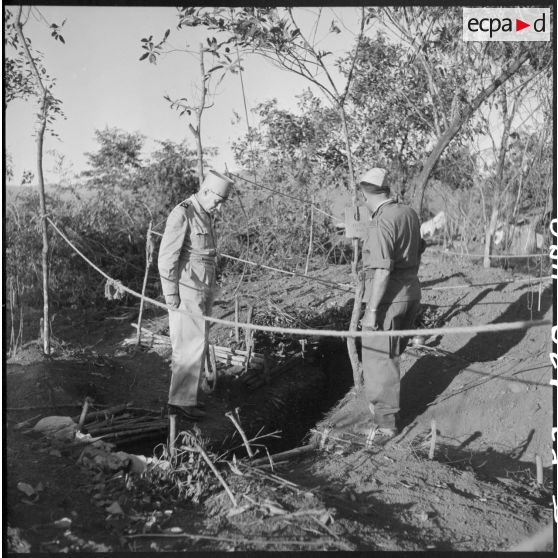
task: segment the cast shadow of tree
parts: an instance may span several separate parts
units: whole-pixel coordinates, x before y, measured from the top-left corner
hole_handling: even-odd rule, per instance
[[[429,355],[423,357],[414,364],[401,380],[401,427],[406,426],[425,411],[430,403],[443,393],[460,372],[469,366],[471,358],[476,362],[484,362],[493,361],[504,355],[519,343],[525,337],[527,329],[499,332],[483,332],[477,334],[459,350],[453,354],[453,358],[449,360]],[[549,286],[541,292],[540,311],[531,292],[524,293],[497,318],[490,323],[499,323],[521,321],[542,318],[551,306],[552,302],[552,288]]]

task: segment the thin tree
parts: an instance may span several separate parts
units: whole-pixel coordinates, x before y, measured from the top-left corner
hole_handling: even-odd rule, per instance
[[[202,120],[204,112],[214,106],[213,101],[215,90],[222,81],[227,72],[235,73],[241,70],[239,56],[235,62],[228,54],[228,48],[218,43],[215,38],[207,38],[207,45],[200,43],[198,51],[187,49],[168,48],[166,45],[171,31],[167,29],[161,41],[154,43],[153,36],[141,39],[142,49],[146,51],[141,55],[140,60],[147,60],[153,64],[157,63],[158,57],[175,52],[194,54],[198,58],[200,71],[199,78],[199,94],[197,99],[188,99],[184,97],[173,99],[168,95],[164,95],[164,99],[168,101],[171,108],[179,111],[180,116],[186,114],[194,119],[194,123],[189,122],[188,127],[195,140],[197,155],[197,172],[200,186],[204,178],[204,153],[202,139]],[[206,54],[212,54],[216,64],[206,71]]]
[[[60,101],[52,96],[50,87],[42,76],[46,73],[42,67],[39,72],[39,59],[31,53],[30,42],[24,33],[24,23],[22,19],[23,6],[18,6],[15,24],[15,31],[18,41],[12,43],[12,46],[21,48],[21,52],[30,70],[30,74],[21,73],[28,83],[28,87],[23,90],[30,94],[32,90],[39,100],[38,127],[36,139],[36,156],[42,237],[42,256],[43,302],[42,334],[43,342],[43,351],[45,355],[50,355],[51,351],[50,336],[48,255],[49,249],[48,226],[45,196],[43,165],[43,154],[44,138],[47,126],[53,120],[53,115],[60,112]],[[52,36],[64,43],[64,39],[59,32],[60,26],[51,23],[50,27]],[[35,82],[37,89],[31,88],[30,84],[31,80]]]

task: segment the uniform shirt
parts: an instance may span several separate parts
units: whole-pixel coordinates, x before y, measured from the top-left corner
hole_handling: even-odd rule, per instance
[[[195,194],[173,209],[169,215],[159,249],[158,266],[164,295],[179,294],[179,285],[188,287],[197,291],[203,291],[213,287],[216,255],[215,237],[211,215],[204,210]]]
[[[410,207],[390,200],[377,209],[371,218],[363,245],[363,267],[367,272],[363,302],[368,303],[372,290],[373,274],[369,271],[381,268],[389,270],[390,274],[387,289],[381,302],[386,303],[400,301],[420,300],[421,293],[417,274],[420,262],[420,251],[421,246],[420,225],[417,213]]]

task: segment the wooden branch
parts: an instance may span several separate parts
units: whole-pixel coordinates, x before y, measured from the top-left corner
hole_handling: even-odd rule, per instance
[[[316,444],[309,444],[304,446],[299,447],[272,455],[268,458],[269,457],[264,457],[254,460],[250,464],[253,466],[268,464],[270,461],[270,459],[280,461],[278,460],[283,460],[304,455],[316,449]]]
[[[198,442],[194,440],[194,445],[196,449],[202,456],[204,460],[210,468],[225,490],[235,508],[238,506],[237,502],[234,495],[228,486],[224,479],[211,461],[207,454]]]
[[[232,412],[228,411],[225,415],[233,424],[239,433],[242,439],[244,445],[247,451],[248,455],[251,459],[254,457],[254,453],[244,432],[239,423],[235,418]]]

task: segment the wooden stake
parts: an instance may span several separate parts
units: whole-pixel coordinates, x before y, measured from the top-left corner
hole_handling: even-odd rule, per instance
[[[308,274],[309,264],[312,252],[313,240],[313,232],[314,214],[314,210],[313,212],[314,207],[315,206],[311,205],[310,224],[310,228],[309,243],[306,261],[305,270],[304,274],[306,275]]]
[[[172,459],[174,459],[176,452],[175,444],[176,434],[176,414],[169,414],[169,451]]]
[[[83,427],[88,410],[90,405],[92,401],[90,397],[86,397],[83,405],[81,414],[79,420],[78,427],[78,431],[81,432]]]
[[[538,487],[543,485],[543,472],[542,459],[540,455],[536,454],[535,455],[536,473],[537,483]]]
[[[431,424],[431,438],[430,443],[429,456],[428,456],[430,460],[433,460],[434,456],[437,434],[436,427],[436,423],[435,419],[432,419]]]
[[[138,321],[137,333],[136,346],[135,344],[136,349],[139,347],[141,339],[141,326],[144,303],[144,299],[147,283],[149,273],[149,269],[152,261],[152,253],[151,244],[152,240],[151,236],[152,222],[150,221],[147,233],[146,242],[146,246],[145,250],[146,260],[144,276],[142,288]]]
[[[236,322],[235,329],[235,339],[238,344],[240,341],[240,333],[238,324],[239,322],[239,300],[238,295],[235,295],[235,324]]]
[[[348,352],[352,368],[354,384],[357,390],[362,386],[362,367],[358,357],[355,338],[349,337],[347,340],[347,344]],[[358,280],[355,291],[355,296],[349,328],[349,331],[356,331],[360,314],[365,285],[365,279],[363,275]],[[356,242],[358,247],[358,238]]]

